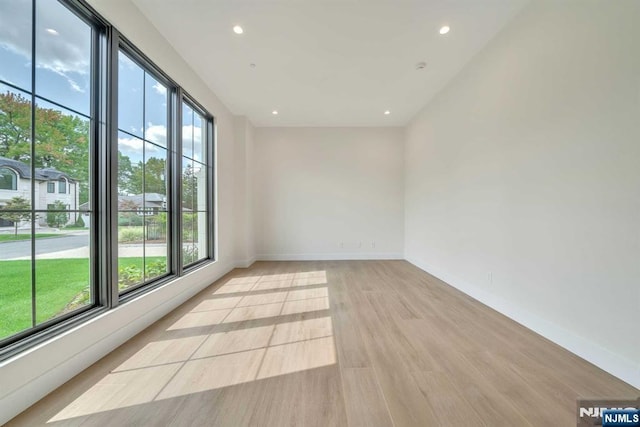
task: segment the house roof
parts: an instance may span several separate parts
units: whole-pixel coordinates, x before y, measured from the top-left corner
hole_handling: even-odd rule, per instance
[[[130,195],[118,195],[118,204],[120,207],[123,202],[131,202],[138,208],[143,208],[143,200],[145,203],[144,208],[154,208],[156,207],[164,209],[166,208],[166,196],[158,193],[144,193],[146,194]],[[89,208],[89,203],[84,203],[78,208],[82,211],[87,211]],[[183,207],[182,212],[191,212],[191,209]]]
[[[144,193],[146,194],[141,194],[129,196],[118,196],[118,203],[120,204],[124,202],[131,202],[138,207],[143,207],[143,202],[145,208],[162,207],[166,200],[166,196],[162,195],[158,193]]]
[[[21,178],[27,179],[31,179],[31,166],[19,161],[3,157],[0,156],[0,167],[9,167],[19,174]],[[61,178],[65,178],[70,181],[75,182],[75,180],[65,173],[53,168],[35,168],[35,179],[41,181],[58,180]]]

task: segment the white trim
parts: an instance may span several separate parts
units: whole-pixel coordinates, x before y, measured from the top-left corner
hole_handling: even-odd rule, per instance
[[[421,260],[407,257],[407,261],[424,271],[436,277],[480,302],[486,305],[580,357],[635,387],[640,389],[640,365],[613,352],[587,339],[561,327],[535,314],[516,306],[511,302],[499,296],[489,293],[477,286],[443,271]]]
[[[260,254],[256,256],[256,260],[261,261],[307,261],[330,260],[399,260],[404,259],[403,253],[394,253],[374,252],[372,253],[309,253],[273,254]]]
[[[240,260],[236,261],[236,265],[235,263],[236,268],[248,268],[257,261],[255,256],[253,257],[248,259]]]

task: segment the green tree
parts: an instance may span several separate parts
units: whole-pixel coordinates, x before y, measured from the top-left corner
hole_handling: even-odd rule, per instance
[[[166,186],[166,159],[152,157],[147,160],[145,167],[145,193],[156,193],[164,195],[167,193]]]
[[[130,158],[118,150],[118,191],[120,195],[132,194],[136,194],[141,192],[141,190],[132,189],[131,181],[133,173],[133,167]]]
[[[68,212],[66,212],[66,205],[62,201],[56,200],[53,204],[48,206],[48,210],[51,212],[47,212],[46,218],[47,224],[51,227],[58,228],[66,224],[69,219]]]
[[[30,208],[31,209],[30,203],[27,199],[20,197],[14,197],[7,202],[0,210],[0,218],[14,223],[14,234],[17,235],[19,222],[30,220],[31,216]]]
[[[197,182],[194,171],[191,164],[188,164],[183,172],[182,181],[182,186],[181,190],[182,196],[183,208],[186,210],[194,211],[198,208],[195,205],[195,195],[197,190],[196,186]]]
[[[50,167],[65,173],[78,182],[80,191],[79,198],[81,204],[87,202],[89,197],[88,179],[89,175],[89,134],[90,126],[89,121],[85,118],[70,114],[64,114],[61,110],[36,107],[35,133],[36,155],[33,162],[37,168]],[[24,162],[31,163],[31,101],[23,96],[8,91],[0,96],[0,156]]]
[[[166,195],[166,159],[151,157],[144,163],[140,161],[136,164],[132,164],[127,156],[119,155],[119,191],[124,194],[156,193]]]
[[[30,161],[30,136],[31,114],[31,106],[30,101],[22,96],[8,92],[5,94],[0,94],[0,155],[4,157],[10,158],[21,161]]]

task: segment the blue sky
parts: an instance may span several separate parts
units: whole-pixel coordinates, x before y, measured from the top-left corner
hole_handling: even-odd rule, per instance
[[[60,103],[72,109],[88,115],[90,104],[90,40],[91,30],[89,26],[75,17],[63,6],[56,1],[40,1],[36,12],[36,93]],[[27,0],[0,1],[0,78],[31,92],[31,2]]]
[[[72,110],[88,115],[90,111],[90,87],[91,27],[55,0],[37,1],[36,17],[36,95],[50,99]],[[119,133],[119,150],[136,162],[142,160],[142,137],[160,146],[165,147],[167,138],[167,89],[121,52],[119,63],[119,103],[118,128],[138,137]],[[22,88],[27,92],[31,92],[31,0],[0,1],[0,79]],[[183,126],[184,155],[202,162],[202,132],[204,128],[202,118],[186,108]],[[146,144],[147,157],[166,157],[164,149]],[[7,86],[0,86],[0,90],[6,90]],[[70,112],[61,110],[65,115]]]

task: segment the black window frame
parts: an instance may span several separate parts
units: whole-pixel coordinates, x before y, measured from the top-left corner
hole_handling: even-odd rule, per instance
[[[182,151],[182,102],[186,103],[193,111],[201,115],[205,121],[205,129],[206,141],[202,141],[202,145],[207,144],[206,157],[204,164],[207,168],[206,184],[207,186],[206,196],[207,216],[206,220],[207,232],[207,256],[190,263],[183,263],[182,250],[180,250],[180,265],[181,271],[189,271],[196,268],[202,264],[215,259],[215,216],[214,201],[215,189],[214,185],[215,167],[215,142],[214,137],[215,123],[215,119],[205,108],[186,92],[182,91],[180,95],[180,108],[178,108],[180,117],[180,137],[178,150],[180,162],[178,170],[180,174],[180,186],[182,177],[182,160],[184,157]],[[180,222],[180,238],[179,243],[182,247],[182,225]],[[180,210],[182,210],[182,201],[180,198],[179,202]],[[180,191],[180,196],[182,195],[182,191]]]
[[[166,182],[168,183],[167,198],[171,198],[171,194],[176,192],[174,181],[174,147],[178,142],[174,136],[175,121],[174,102],[173,98],[177,96],[179,86],[165,73],[149,59],[134,45],[114,29],[114,34],[117,39],[117,49],[113,52],[115,64],[113,68],[116,74],[115,78],[118,79],[118,58],[120,52],[124,53],[128,58],[159,82],[166,86],[168,94],[167,117],[167,139],[166,143],[168,164]],[[117,268],[118,256],[114,260],[116,265],[114,273],[116,291],[119,295],[119,300],[127,300],[142,293],[146,292],[146,289],[156,287],[178,277],[176,265],[176,255],[173,249],[175,242],[171,229],[178,226],[171,209],[172,204],[168,202],[167,211],[167,273],[145,282],[143,274],[143,281],[122,291],[118,291],[118,272]],[[118,133],[122,131],[118,127],[117,103],[115,107],[116,111],[112,119],[112,126],[114,126],[115,136],[112,135],[112,143],[115,147],[116,171],[116,181],[112,191],[116,196],[115,207],[117,211],[111,213],[116,218],[118,217],[117,188]],[[142,206],[138,210],[146,211],[146,207]],[[118,236],[117,223],[114,236]],[[115,242],[115,250],[118,251],[118,242]],[[143,138],[139,137],[145,143],[150,142]],[[142,218],[147,216],[143,213]],[[145,190],[143,185],[143,195]]]
[[[0,362],[68,330],[106,310],[99,295],[100,289],[98,264],[94,258],[101,243],[100,236],[96,226],[92,226],[90,233],[90,285],[92,297],[91,303],[70,312],[36,325],[10,336],[0,339]],[[90,123],[90,137],[89,150],[90,166],[89,187],[101,192],[100,181],[96,179],[99,162],[98,156],[99,150],[93,147],[106,141],[98,136],[99,123],[105,123],[104,111],[97,102],[106,95],[98,83],[104,73],[99,69],[105,65],[99,61],[109,29],[107,22],[81,0],[59,0],[58,2],[91,27],[91,57],[90,76],[91,93],[89,119]],[[56,102],[36,94],[35,75],[35,59],[31,59],[31,91],[26,90],[3,80],[2,84],[30,95],[32,104],[31,109],[32,147],[31,158],[34,153],[34,135],[36,99],[43,100],[54,105],[59,106]],[[36,13],[36,0],[31,0],[31,24],[32,52],[35,51]],[[35,230],[35,223],[39,215],[46,214],[46,210],[38,212],[32,204],[32,229]],[[94,218],[97,218],[97,201],[93,198],[90,209],[94,212]],[[31,194],[35,194],[36,179],[31,178]],[[32,287],[36,269],[32,264]],[[31,164],[32,177],[35,176],[35,166]],[[32,238],[32,253],[34,243]]]
[[[90,262],[93,297],[91,304],[0,340],[0,362],[48,340],[122,304],[129,302],[138,296],[180,278],[184,273],[216,261],[215,202],[216,197],[215,186],[215,118],[199,103],[105,19],[83,0],[57,0],[92,28],[91,43],[91,79],[90,143],[91,173],[89,179],[90,193],[96,196],[90,198],[87,209],[94,212],[90,244]],[[167,122],[168,178],[167,211],[169,251],[167,261],[168,273],[151,281],[129,289],[121,294],[118,290],[118,238],[118,187],[117,176],[118,154],[118,55],[120,49],[170,90]],[[182,262],[181,209],[180,190],[182,164],[181,103],[186,98],[206,120],[207,154],[208,169],[207,178],[207,257],[183,267]],[[35,30],[36,0],[32,0],[32,35]],[[67,179],[65,187],[68,193],[70,183]]]

